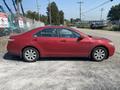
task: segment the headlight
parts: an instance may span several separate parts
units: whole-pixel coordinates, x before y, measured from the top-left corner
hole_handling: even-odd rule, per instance
[[[109,42],[110,45],[114,46],[114,43],[113,42]]]

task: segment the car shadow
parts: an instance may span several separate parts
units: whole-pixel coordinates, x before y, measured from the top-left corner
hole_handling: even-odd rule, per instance
[[[50,57],[48,58],[41,58],[37,61],[92,61],[88,58],[84,57],[71,57],[73,58],[67,57],[51,57],[53,58]],[[23,62],[25,61],[18,56],[12,55],[8,53],[5,53],[3,57],[5,61],[6,60],[13,61],[18,61]]]
[[[13,55],[8,53],[5,53],[3,57],[5,59],[3,60],[14,61],[22,61],[20,62],[24,61],[18,56]]]

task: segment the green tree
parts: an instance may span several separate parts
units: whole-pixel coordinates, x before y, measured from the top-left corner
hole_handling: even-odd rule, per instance
[[[48,17],[44,15],[41,15],[41,16],[36,12],[34,11],[28,10],[26,13],[26,17],[31,19],[36,20],[38,21],[39,19],[39,17],[42,17],[40,18],[41,22],[45,22],[43,23],[48,24]]]
[[[26,13],[26,17],[32,19],[33,19],[32,15],[32,11],[28,10]]]
[[[52,3],[48,5],[47,9],[48,21],[49,21],[50,10],[51,8],[51,14],[52,24],[55,25],[59,25],[60,24],[59,15],[59,11],[57,6],[55,2],[52,2]]]
[[[29,10],[29,11],[26,12],[26,17],[32,19],[39,20],[39,14],[36,12],[35,11],[33,12]]]
[[[61,9],[61,11],[59,11],[59,14],[60,24],[62,24],[63,26],[64,22],[64,13]]]
[[[46,23],[44,24],[48,24],[48,17],[44,15],[41,15],[40,21]]]
[[[34,11],[33,14],[35,20],[39,21],[39,17],[40,17],[38,12]]]
[[[116,20],[120,20],[120,4],[113,6],[112,7],[108,14],[108,20],[112,21]]]

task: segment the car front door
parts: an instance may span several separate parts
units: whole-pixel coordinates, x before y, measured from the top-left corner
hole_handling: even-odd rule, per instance
[[[81,35],[78,33],[72,30],[64,28],[60,28],[62,29],[58,29],[59,35],[59,51],[64,58],[64,56],[67,57],[74,57],[87,56],[85,55],[86,53],[86,49],[90,46],[87,47],[86,45],[88,44],[86,40],[84,39],[82,39]]]

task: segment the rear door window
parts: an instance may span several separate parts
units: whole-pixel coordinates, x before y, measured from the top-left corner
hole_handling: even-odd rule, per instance
[[[36,34],[38,37],[58,37],[57,30],[52,28],[48,28],[50,29],[45,29],[41,31]]]

